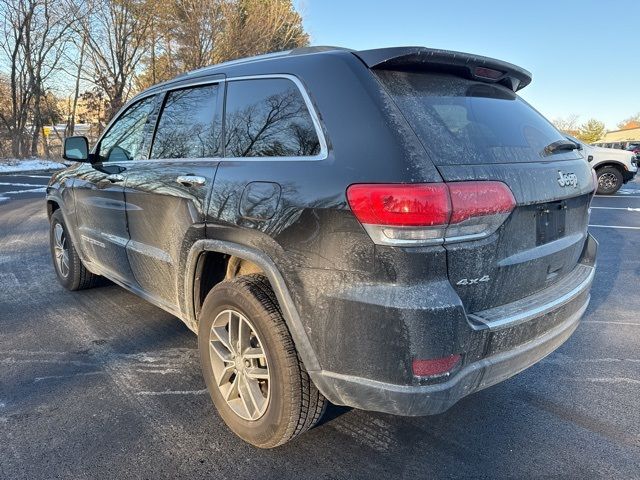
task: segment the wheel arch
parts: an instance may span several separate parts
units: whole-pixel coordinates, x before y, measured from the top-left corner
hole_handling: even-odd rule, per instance
[[[618,161],[612,160],[607,160],[597,164],[594,168],[596,172],[601,169],[607,167],[612,167],[620,169],[623,172],[628,170],[624,163]]]
[[[46,198],[47,215],[50,220],[52,218],[51,217],[55,211],[61,208],[61,206],[59,200],[51,197]]]
[[[79,239],[75,227],[76,227],[75,222],[73,217],[75,216],[73,212],[69,213],[65,207],[65,203],[61,196],[48,194],[46,197],[46,204],[48,219],[50,222],[53,213],[59,210],[67,228],[67,232],[70,236],[72,241],[76,246],[78,254],[83,262],[86,262],[82,249],[79,243]]]
[[[204,263],[210,253],[222,260],[223,256],[234,257],[250,262],[261,270],[268,279],[277,299],[284,318],[299,355],[308,371],[314,371],[321,370],[318,361],[283,277],[273,261],[269,256],[262,252],[243,245],[221,240],[204,239],[194,243],[190,250],[187,260],[185,291],[187,324],[193,331],[197,332],[199,310],[198,306],[203,285],[202,278]],[[228,262],[220,262],[213,270],[214,281],[223,281],[226,277]]]

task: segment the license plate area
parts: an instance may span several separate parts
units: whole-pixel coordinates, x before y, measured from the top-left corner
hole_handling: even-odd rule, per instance
[[[557,202],[551,202],[544,204],[538,206],[536,213],[536,245],[540,245],[548,243],[563,237],[565,233],[566,216],[567,206],[566,201],[559,201]]]

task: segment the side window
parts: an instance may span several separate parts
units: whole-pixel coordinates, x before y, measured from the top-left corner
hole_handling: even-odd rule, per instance
[[[298,88],[290,79],[256,79],[232,81],[228,82],[227,89],[225,121],[225,157],[313,156],[320,152],[320,145],[314,125],[304,100]]]
[[[123,161],[138,160],[143,153],[142,149],[144,142],[144,131],[147,120],[154,108],[154,95],[143,99],[130,106],[115,122],[101,140],[98,153],[102,162]]]
[[[217,118],[217,103],[219,88],[216,84],[199,87],[173,91],[167,95],[157,128],[151,153],[151,159],[198,158],[203,158],[219,156],[221,130],[219,118]]]

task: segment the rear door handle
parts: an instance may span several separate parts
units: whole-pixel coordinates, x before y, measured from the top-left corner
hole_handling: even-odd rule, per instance
[[[206,184],[206,178],[201,176],[189,175],[181,175],[176,178],[176,182],[184,186],[189,187],[193,186],[198,187],[202,186]]]
[[[119,174],[111,174],[106,177],[107,181],[108,180],[112,183],[114,183],[121,182],[125,180],[125,178],[123,175]]]

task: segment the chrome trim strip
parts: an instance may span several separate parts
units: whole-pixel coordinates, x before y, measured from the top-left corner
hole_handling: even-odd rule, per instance
[[[514,326],[540,316],[544,315],[561,307],[577,297],[589,288],[595,275],[595,268],[584,265],[581,266],[591,270],[586,278],[570,291],[555,299],[550,302],[526,311],[522,311],[512,315],[491,321],[482,317],[482,312],[467,315],[475,321],[485,325],[491,330],[497,330]],[[547,288],[553,288],[553,284],[552,286]]]
[[[96,240],[85,235],[81,234],[80,237],[83,241],[84,242],[103,248],[107,248],[105,244]]]

